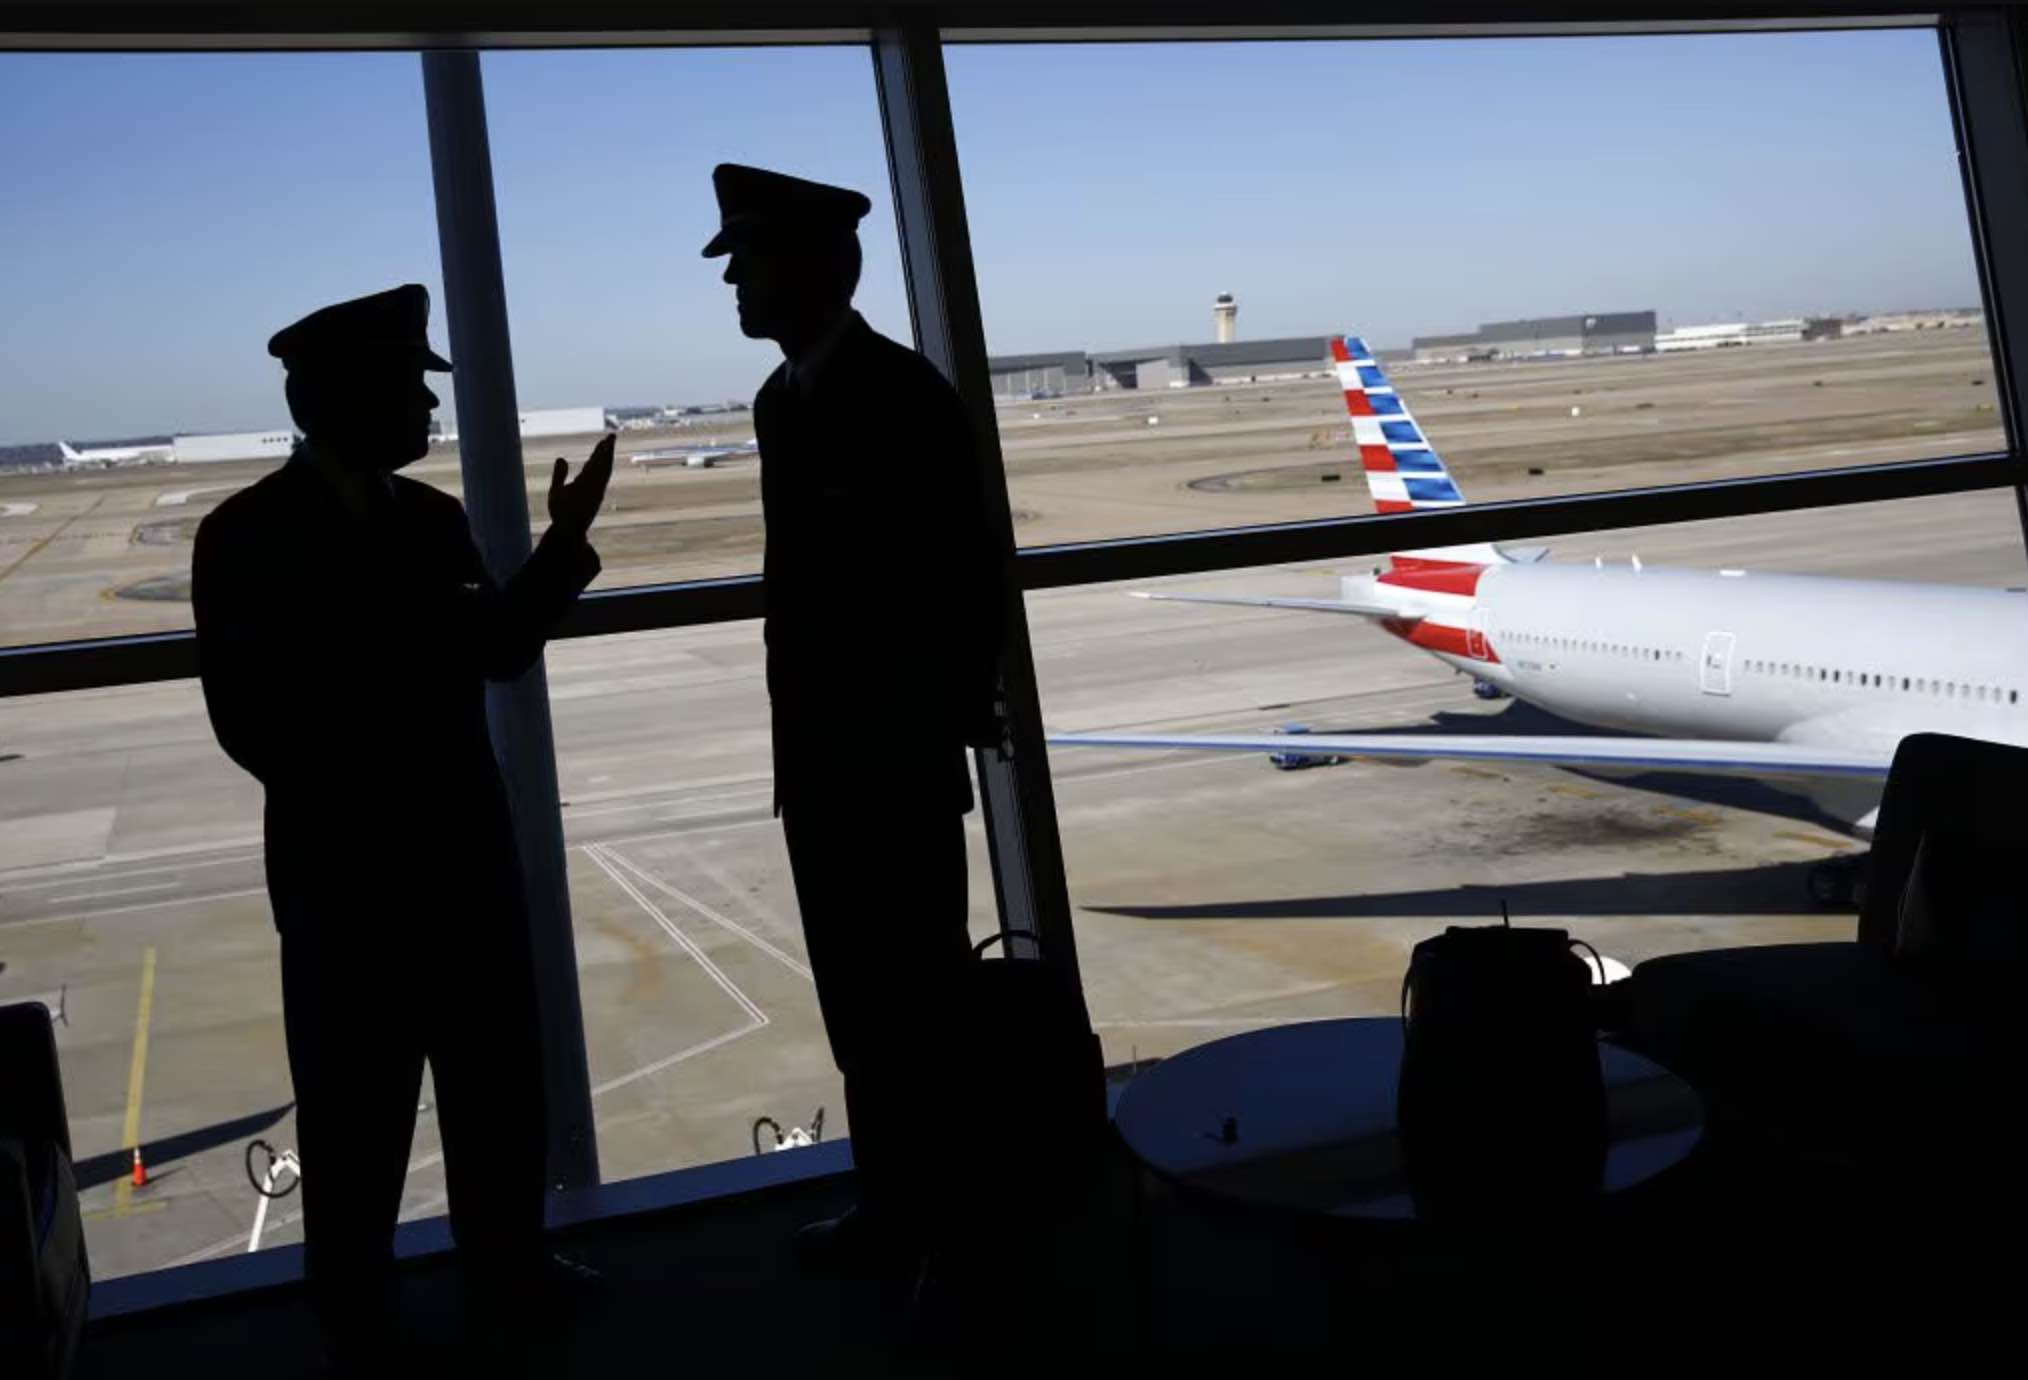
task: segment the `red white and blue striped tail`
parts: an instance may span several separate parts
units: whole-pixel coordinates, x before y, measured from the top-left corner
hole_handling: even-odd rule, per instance
[[[1352,426],[1354,442],[1377,513],[1386,514],[1457,508],[1467,503],[1462,492],[1363,338],[1351,335],[1331,339],[1330,348]],[[1507,559],[1488,543],[1397,554],[1395,563],[1488,564]]]
[[[1435,451],[1363,339],[1348,335],[1329,342],[1352,424],[1354,440],[1377,511],[1391,513],[1459,507],[1466,501],[1439,455]]]

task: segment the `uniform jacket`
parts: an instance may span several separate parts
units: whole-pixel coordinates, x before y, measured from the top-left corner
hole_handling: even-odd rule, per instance
[[[266,866],[275,920],[284,933],[303,923],[368,924],[520,904],[521,884],[512,823],[487,727],[484,682],[515,678],[536,659],[552,626],[600,567],[588,543],[551,533],[504,586],[492,580],[474,544],[462,504],[423,483],[393,475],[389,498],[371,516],[346,509],[328,480],[302,456],[225,501],[199,525],[192,565],[201,678],[211,722],[226,753],[265,785]]]
[[[1005,560],[986,523],[972,426],[954,389],[922,356],[876,333],[855,314],[810,379],[792,382],[786,363],[765,382],[754,403],[766,526],[765,595],[768,687],[771,696],[777,809],[816,804],[878,809],[882,800],[968,810],[972,801],[965,749],[999,741],[994,707],[1004,605]]]

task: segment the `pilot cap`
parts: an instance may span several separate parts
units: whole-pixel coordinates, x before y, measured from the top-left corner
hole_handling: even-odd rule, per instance
[[[427,335],[430,300],[427,289],[419,284],[406,284],[398,288],[320,308],[276,333],[268,343],[268,352],[292,371],[302,367],[363,365],[377,356],[413,360],[426,370],[449,371],[453,365],[430,348]]]
[[[708,258],[729,254],[741,237],[757,233],[804,235],[854,231],[861,219],[871,211],[871,201],[859,192],[747,166],[727,163],[714,168],[713,183],[721,214],[721,228],[701,252]]]

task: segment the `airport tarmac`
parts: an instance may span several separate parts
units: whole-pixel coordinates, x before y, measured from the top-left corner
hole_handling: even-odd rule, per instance
[[[1471,497],[1483,501],[1977,452],[2003,446],[1985,332],[1970,328],[1678,354],[1395,368],[1392,376]],[[1316,377],[1003,403],[997,412],[1019,543],[1038,545],[1371,512],[1335,379]],[[199,519],[228,494],[274,468],[270,461],[0,476],[0,645],[136,634],[188,627],[189,546]],[[618,469],[599,523],[603,589],[757,571],[762,538],[756,460],[742,458],[708,468],[632,464],[640,452],[737,443],[751,436],[750,417],[732,413],[701,426],[622,433]],[[530,511],[540,529],[552,457],[582,458],[589,437],[534,440],[524,445]],[[461,494],[456,446],[438,448],[404,473]]]
[[[1854,845],[1773,792],[1672,781],[1605,782],[1551,769],[1362,764],[1280,773],[1252,755],[1060,750],[1051,758],[1087,995],[1111,1061],[1151,1057],[1262,1022],[1393,1010],[1408,948],[1426,933],[1495,916],[1503,898],[1519,920],[1565,925],[1624,962],[1679,948],[1850,936],[1853,917],[1811,909],[1802,882],[1810,862]],[[65,1013],[57,1029],[96,1270],[102,1278],[246,1249],[257,1203],[242,1166],[248,1140],[294,1144],[273,934],[261,885],[258,790],[214,746],[195,685],[179,682],[0,703],[0,1001],[41,997]],[[806,965],[771,795],[759,628],[749,622],[558,644],[548,654],[601,1169],[611,1180],[750,1153],[754,1118],[846,1130]],[[1363,623],[1252,609],[1147,604],[1109,586],[1031,594],[1027,602],[1047,720],[1054,730],[1260,728],[1295,720],[1331,730],[1526,720],[1524,707],[1474,700],[1467,679]],[[1556,540],[1556,556],[2012,585],[2028,583],[2012,494],[1996,492]],[[1329,566],[1224,573],[1166,582],[1173,589],[1330,594]],[[427,1088],[403,1212],[440,1213],[445,1187]],[[995,907],[973,817],[973,930],[990,931]],[[275,1204],[263,1242],[300,1239],[299,1197]],[[154,1181],[123,1188],[134,1141],[146,1148]]]

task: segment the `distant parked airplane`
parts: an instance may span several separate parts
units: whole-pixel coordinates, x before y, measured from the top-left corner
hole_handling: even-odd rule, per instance
[[[749,441],[727,446],[709,445],[690,448],[667,448],[636,453],[630,458],[630,463],[647,468],[678,465],[695,468],[708,468],[727,460],[757,455],[757,441]]]

